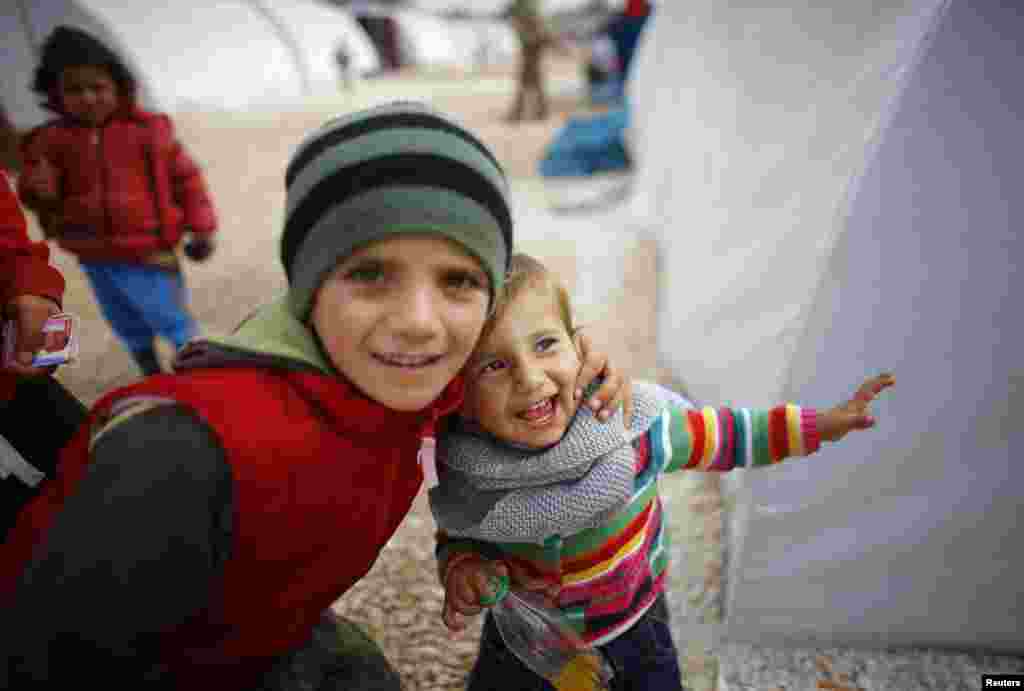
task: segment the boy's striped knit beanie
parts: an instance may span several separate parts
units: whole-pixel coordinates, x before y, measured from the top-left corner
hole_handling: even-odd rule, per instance
[[[281,257],[289,282],[290,305],[294,315],[304,322],[310,313],[316,288],[342,259],[370,242],[401,233],[436,233],[457,242],[478,260],[490,278],[492,300],[502,286],[512,250],[512,220],[507,198],[507,184],[502,168],[487,147],[461,126],[422,103],[397,102],[349,114],[329,121],[299,144],[287,167],[285,225],[281,243]]]

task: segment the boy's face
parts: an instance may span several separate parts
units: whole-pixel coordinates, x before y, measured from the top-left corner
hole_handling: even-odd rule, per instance
[[[373,243],[346,257],[320,286],[314,302],[311,320],[333,365],[367,396],[397,411],[422,410],[435,400],[464,366],[475,346],[484,324],[489,298],[489,280],[479,263],[456,244],[445,239],[426,235],[403,235]]]
[[[102,125],[116,110],[118,103],[118,89],[111,75],[104,69],[92,66],[70,67],[62,71],[58,85],[62,107],[68,114],[93,126]]]
[[[560,316],[555,296],[549,288],[536,289],[529,285],[509,303],[492,330],[480,344],[467,369],[467,392],[462,414],[499,439],[540,449],[559,442],[576,410],[573,394],[581,364],[574,342]]]

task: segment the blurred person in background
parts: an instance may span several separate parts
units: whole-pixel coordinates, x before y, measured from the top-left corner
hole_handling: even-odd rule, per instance
[[[42,348],[57,349],[64,347],[59,334],[43,334],[43,327],[48,318],[60,311],[65,285],[60,272],[49,264],[49,249],[45,242],[32,242],[28,234],[26,220],[15,194],[13,176],[5,164],[0,170],[0,317],[4,325],[13,320],[16,334],[15,362],[0,368],[0,449],[0,542],[4,541],[20,508],[39,491],[38,478],[31,477],[38,471],[51,478],[56,468],[59,452],[85,418],[86,408],[52,376],[53,368],[32,367],[33,353]],[[17,135],[4,110],[0,106],[0,137],[5,144],[17,140]],[[23,471],[25,462],[31,466],[27,475]]]
[[[540,9],[538,0],[514,0],[504,14],[515,30],[520,44],[520,60],[517,91],[514,103],[506,119],[510,122],[518,122],[524,119],[526,112],[528,99],[533,103],[532,114],[528,119],[543,120],[548,117],[549,107],[542,64],[545,50],[557,41],[548,28]]]
[[[60,25],[45,41],[32,88],[58,117],[30,132],[23,142],[23,172],[18,186],[23,202],[36,213],[45,233],[78,258],[104,315],[145,376],[162,371],[153,342],[160,335],[179,348],[198,334],[198,326],[187,308],[185,286],[177,250],[186,235],[185,254],[194,261],[205,261],[213,252],[217,220],[202,173],[176,137],[170,117],[140,109],[136,103],[137,83],[121,59],[96,38],[78,29]]]

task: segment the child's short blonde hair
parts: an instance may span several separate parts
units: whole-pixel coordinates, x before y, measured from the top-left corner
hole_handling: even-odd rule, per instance
[[[509,271],[506,275],[504,285],[496,295],[493,309],[482,331],[480,342],[487,338],[504,314],[510,303],[527,290],[547,291],[554,301],[561,320],[570,337],[575,338],[577,328],[574,324],[570,298],[568,292],[557,276],[538,260],[524,253],[516,253],[511,258]]]

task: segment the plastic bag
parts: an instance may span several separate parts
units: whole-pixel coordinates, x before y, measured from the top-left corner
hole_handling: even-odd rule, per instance
[[[558,691],[609,691],[613,671],[600,651],[583,641],[567,622],[559,611],[546,605],[541,597],[532,593],[515,594],[510,591],[508,577],[500,577],[491,582],[497,594],[481,603],[491,607],[490,612],[506,646],[529,668],[552,683]]]

